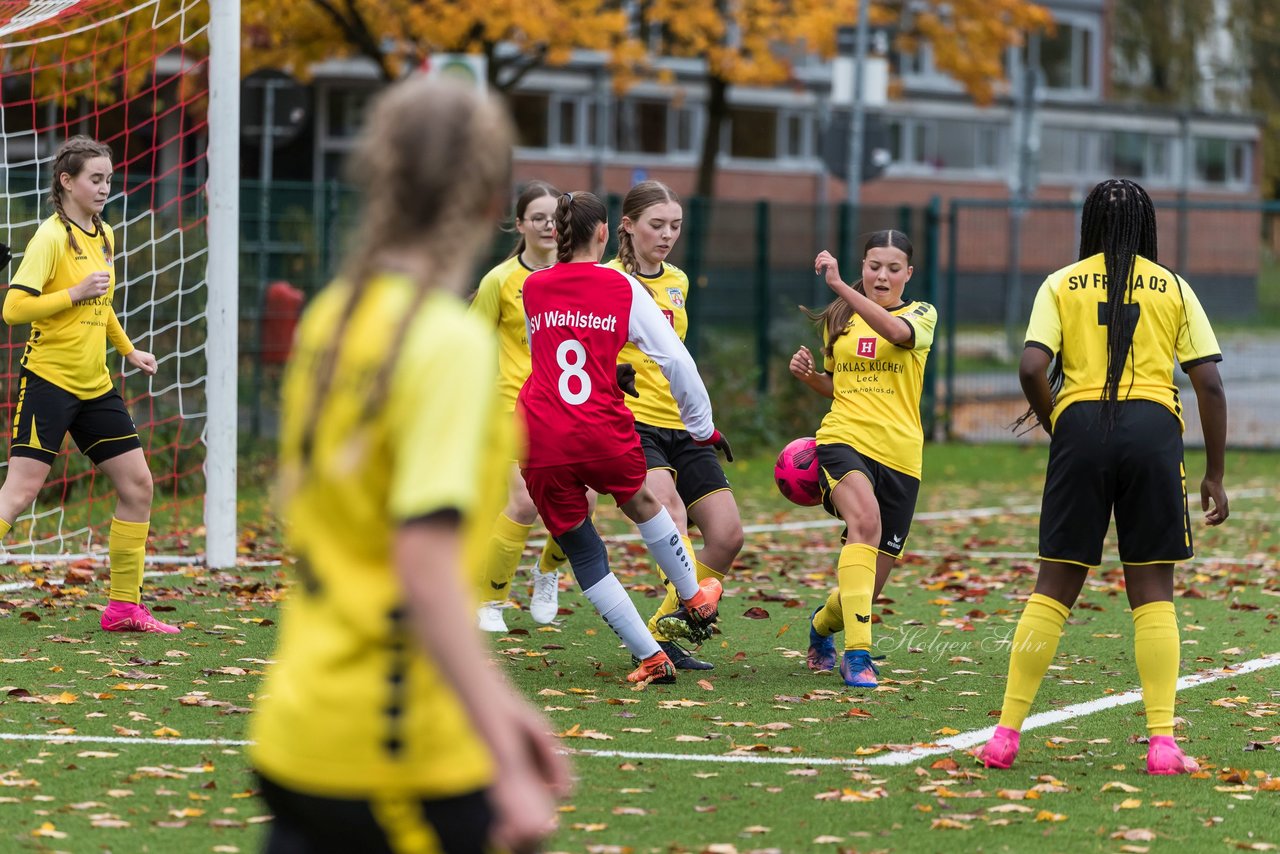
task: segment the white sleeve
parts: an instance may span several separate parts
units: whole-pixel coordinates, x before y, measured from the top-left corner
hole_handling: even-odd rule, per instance
[[[695,440],[705,440],[714,433],[710,400],[695,364],[684,345],[649,293],[634,277],[627,275],[632,288],[633,297],[628,327],[628,339],[655,361],[670,384],[672,393],[688,431]]]

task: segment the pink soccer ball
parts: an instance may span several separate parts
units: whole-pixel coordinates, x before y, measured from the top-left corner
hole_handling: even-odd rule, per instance
[[[819,469],[816,440],[810,436],[791,441],[780,453],[775,464],[775,481],[782,495],[790,501],[801,506],[815,506],[821,504],[821,495],[819,485]]]

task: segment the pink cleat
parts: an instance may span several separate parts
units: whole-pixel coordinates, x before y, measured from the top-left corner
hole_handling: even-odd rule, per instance
[[[1185,755],[1172,736],[1150,736],[1147,760],[1147,773],[1153,775],[1173,775],[1194,773],[1200,770],[1197,761]]]
[[[1007,727],[997,726],[992,737],[987,743],[975,756],[979,762],[987,768],[1008,769],[1012,766],[1019,749],[1020,735],[1019,731]]]
[[[167,624],[156,619],[144,605],[114,600],[111,600],[102,615],[100,625],[103,630],[116,632],[131,631],[170,634],[180,633],[181,629],[177,626]]]

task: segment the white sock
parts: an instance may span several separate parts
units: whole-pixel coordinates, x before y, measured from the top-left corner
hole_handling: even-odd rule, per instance
[[[649,631],[647,626],[616,576],[611,573],[583,593],[631,653],[642,661],[659,651],[658,644]]]
[[[639,531],[649,550],[668,579],[674,586],[678,596],[682,601],[690,599],[697,594],[699,588],[692,556],[685,549],[673,520],[666,508],[662,507],[654,517],[638,524]]]

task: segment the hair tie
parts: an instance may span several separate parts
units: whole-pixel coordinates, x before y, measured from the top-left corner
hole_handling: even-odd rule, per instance
[[[573,200],[573,192],[568,192],[562,195],[562,199],[566,200],[566,204],[572,204]]]

